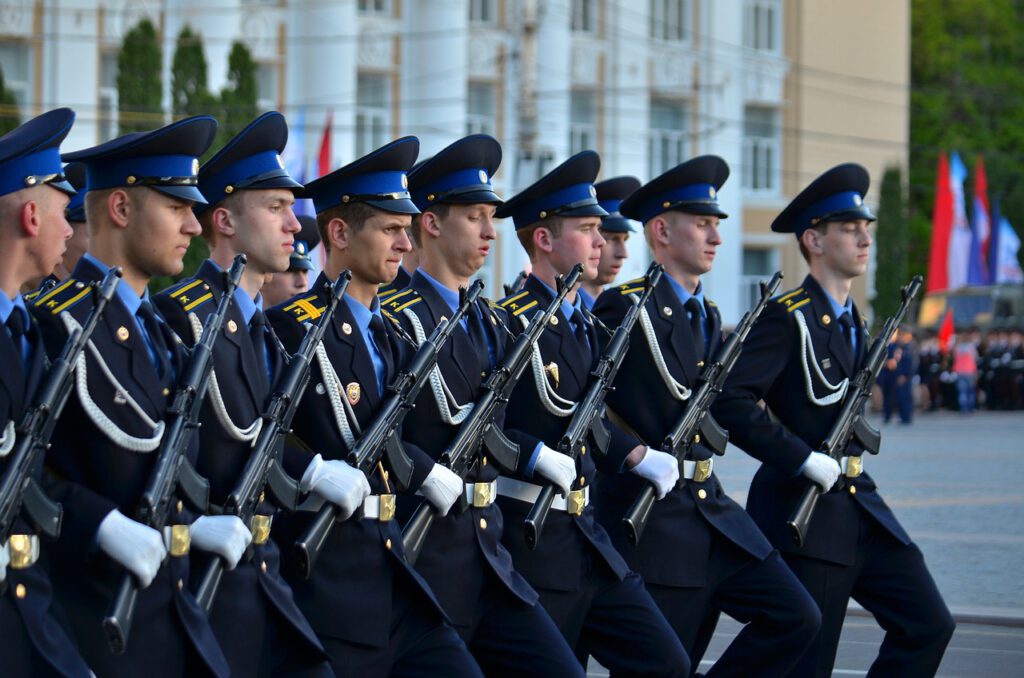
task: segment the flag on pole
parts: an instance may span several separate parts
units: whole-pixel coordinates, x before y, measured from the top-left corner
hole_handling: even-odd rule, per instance
[[[987,179],[984,166],[983,157],[979,155],[975,166],[974,185],[974,192],[972,204],[971,235],[967,279],[967,283],[971,285],[984,285],[989,283],[987,252],[991,233],[987,188]]]
[[[318,177],[323,177],[331,171],[331,149],[332,121],[333,111],[329,108],[327,115],[319,153],[318,172]]]
[[[994,264],[996,268],[995,283],[1024,283],[1024,276],[1018,260],[1018,252],[1020,248],[1020,239],[1013,227],[1005,217],[1001,217],[998,226],[998,247],[997,258]]]
[[[991,231],[988,245],[986,251],[986,259],[988,263],[988,277],[987,284],[991,285],[996,283],[998,264],[999,232],[1001,220],[999,199],[995,198],[992,203],[990,218]]]
[[[949,164],[944,150],[939,155],[933,211],[933,224],[926,292],[948,289],[948,256],[952,215],[952,196],[950,190],[950,177]]]
[[[952,224],[949,241],[948,262],[948,289],[957,289],[966,286],[971,242],[971,231],[968,221],[966,211],[963,185],[967,175],[967,170],[958,153],[955,151],[950,154],[950,190],[952,197]]]
[[[947,353],[951,347],[951,343],[955,332],[952,308],[946,310],[938,335],[940,350]]]
[[[282,155],[282,159],[289,174],[298,182],[303,184],[307,183],[308,167],[307,157],[305,149],[305,109],[300,107],[289,120],[289,134],[287,143]],[[293,207],[295,215],[313,215],[312,201],[305,199],[297,199]]]

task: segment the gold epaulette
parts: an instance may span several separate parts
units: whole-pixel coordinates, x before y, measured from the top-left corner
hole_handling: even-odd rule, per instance
[[[406,288],[392,294],[386,299],[380,299],[382,310],[385,309],[391,314],[397,314],[410,307],[420,303],[423,299],[414,288]]]
[[[381,311],[383,317],[388,320],[397,327],[401,329],[401,324],[399,320],[386,309],[382,308]]]
[[[511,296],[503,300],[499,303],[500,307],[512,313],[513,316],[518,316],[524,312],[538,305],[538,301],[532,298],[530,290],[526,290]]]
[[[810,303],[811,299],[802,287],[777,297],[773,301],[783,306],[787,312],[791,312]]]
[[[69,309],[90,295],[90,286],[73,278],[69,278],[48,291],[37,296],[32,302],[36,307],[45,308],[55,315]]]
[[[400,291],[400,288],[396,287],[393,283],[389,283],[381,286],[378,291],[377,296],[379,300],[382,304],[390,297]]]
[[[189,312],[206,303],[212,301],[214,296],[208,284],[200,278],[190,278],[178,282],[167,290],[167,295],[181,304],[184,311]]]
[[[303,322],[314,320],[320,317],[326,309],[326,305],[320,302],[317,294],[312,294],[294,300],[284,306],[283,310],[295,316],[296,321]]]
[[[628,281],[616,287],[620,293],[620,294],[625,295],[644,292],[645,286],[645,277],[640,277]]]
[[[705,298],[707,305],[713,308],[717,308],[717,304],[714,302],[710,300]]]

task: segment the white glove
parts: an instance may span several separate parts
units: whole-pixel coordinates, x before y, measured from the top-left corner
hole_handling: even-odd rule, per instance
[[[197,549],[218,554],[226,561],[227,569],[234,569],[252,539],[252,534],[239,517],[232,515],[209,516],[205,515],[196,519],[190,527],[191,543]]]
[[[417,493],[427,499],[437,510],[441,516],[445,516],[462,493],[464,485],[460,477],[450,470],[438,464],[434,464]]]
[[[576,469],[575,462],[568,456],[558,452],[542,444],[534,468],[534,473],[542,475],[559,487],[563,495],[567,495],[576,477]]]
[[[0,545],[0,583],[6,580],[6,569],[10,562],[9,548],[7,544]]]
[[[345,520],[361,507],[364,500],[372,491],[364,474],[341,460],[324,460],[318,453],[306,469],[300,482],[300,489],[304,492],[312,492],[336,506],[340,513],[339,518]]]
[[[99,547],[109,556],[135,575],[143,588],[147,587],[155,577],[167,553],[162,533],[127,517],[115,509],[108,514],[100,524],[97,534]]]
[[[629,471],[651,482],[655,487],[657,499],[661,499],[674,488],[679,479],[679,463],[673,455],[648,447],[645,455],[642,460]]]
[[[836,461],[824,453],[813,451],[807,457],[802,471],[803,475],[820,486],[823,492],[828,492],[837,481],[841,472],[841,467]]]

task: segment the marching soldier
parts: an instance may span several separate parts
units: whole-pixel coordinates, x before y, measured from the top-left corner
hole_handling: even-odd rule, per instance
[[[822,610],[821,631],[796,668],[796,675],[830,675],[849,598],[853,598],[876,617],[886,634],[871,674],[902,676],[934,676],[955,625],[918,549],[878,493],[874,482],[863,470],[862,449],[852,443],[841,464],[813,448],[824,439],[840,409],[847,386],[867,352],[869,341],[860,312],[850,297],[851,282],[866,271],[872,238],[868,226],[876,218],[862,202],[870,184],[867,171],[860,165],[844,164],[825,172],[800,193],[772,223],[773,231],[794,233],[811,271],[801,286],[773,300],[749,334],[742,353],[713,409],[716,419],[729,430],[731,441],[762,462],[750,488],[747,509]],[[824,490],[802,547],[796,546],[785,525],[810,481]],[[835,487],[840,474],[846,477],[841,487]]]
[[[609,214],[601,218],[600,232],[606,243],[601,249],[601,256],[596,277],[590,281],[584,281],[579,290],[582,302],[587,309],[592,309],[595,301],[606,285],[611,284],[617,277],[628,256],[627,242],[634,229],[629,218],[625,217],[620,213],[619,208],[623,200],[641,186],[640,181],[634,177],[624,176],[605,180],[594,185],[599,205]]]
[[[574,288],[539,340],[532,372],[529,368],[513,392],[505,422],[506,433],[521,440],[520,466],[513,476],[498,478],[499,505],[507,521],[503,540],[517,568],[539,593],[542,603],[583,664],[590,653],[615,675],[689,675],[690,663],[683,647],[645,589],[640,576],[631,571],[596,520],[589,499],[597,464],[608,474],[632,473],[656,483],[659,497],[671,490],[679,476],[673,456],[649,449],[611,425],[611,441],[605,454],[595,454],[590,444],[576,462],[552,448],[566,429],[576,404],[585,391],[600,350],[595,327],[579,310],[580,297]],[[598,204],[592,183],[601,165],[597,154],[589,150],[576,155],[498,208],[496,217],[512,217],[520,240],[530,257],[533,271],[522,290],[501,301],[513,331],[518,333],[555,298],[556,276],[568,273],[579,261],[584,264],[583,280],[595,278],[604,240],[599,231],[601,217],[607,214]],[[563,493],[554,500],[543,535],[534,551],[525,545],[524,520],[543,486],[552,482]]]
[[[211,253],[194,276],[183,280],[155,297],[154,303],[186,346],[197,343],[208,317],[215,312],[224,290],[224,274],[238,253],[247,255],[247,264],[227,316],[223,340],[214,344],[214,370],[201,413],[200,448],[196,470],[210,481],[211,509],[221,505],[239,480],[260,427],[262,413],[275,379],[287,360],[265,322],[259,293],[267,276],[280,274],[287,265],[299,225],[292,211],[295,191],[303,188],[281,167],[279,156],[287,141],[287,125],[281,113],[269,112],[256,119],[199,169],[199,188],[208,202],[195,208]],[[210,614],[210,622],[235,676],[261,676],[300,671],[330,674],[322,646],[292,598],[291,591],[279,574],[280,551],[269,537],[274,517],[273,506],[266,502],[247,527],[235,516],[208,516],[239,537],[253,542],[253,554],[249,562],[228,561],[233,568],[224,574],[220,591]],[[211,556],[203,554],[194,560],[198,572]]]
[[[457,630],[486,673],[497,675],[582,675],[582,669],[552,621],[538,603],[538,595],[514,569],[511,557],[500,541],[504,524],[493,491],[499,469],[482,448],[465,482],[466,511],[451,510],[445,519],[438,519],[415,565],[442,603]],[[413,218],[412,234],[421,262],[406,288],[390,296],[383,309],[399,320],[409,336],[422,343],[443,318],[451,317],[459,305],[459,291],[482,266],[496,235],[492,214],[501,202],[489,182],[502,160],[500,144],[489,136],[477,135],[463,138],[414,168],[409,177],[411,197],[422,213]],[[489,372],[501,361],[505,336],[493,309],[480,299],[443,349],[430,382],[442,388],[424,388],[405,424],[406,437],[437,460],[445,452],[481,393],[481,385]],[[399,514],[408,517],[414,503],[399,497]]]
[[[213,521],[195,520],[180,503],[171,508],[166,534],[131,519],[154,464],[176,380],[184,365],[181,344],[153,309],[146,288],[152,276],[179,274],[190,239],[201,230],[190,208],[205,200],[196,187],[197,159],[213,141],[217,121],[207,116],[195,116],[151,132],[128,135],[96,147],[64,155],[65,160],[84,162],[87,176],[86,210],[91,231],[90,251],[78,262],[71,278],[36,299],[33,306],[52,356],[64,344],[69,333],[84,321],[93,303],[84,285],[102,279],[110,266],[121,266],[125,273],[78,366],[77,386],[58,423],[47,462],[52,478],[52,494],[64,507],[63,533],[53,549],[54,583],[87,661],[99,675],[177,676],[228,673],[228,667],[206,617],[187,588],[189,546],[225,554],[232,548]],[[101,625],[125,569],[136,577],[140,585],[134,623],[125,653],[116,656],[110,650]]]
[[[629,564],[643,577],[648,589],[679,637],[695,665],[701,661],[722,611],[746,625],[707,675],[784,675],[798,660],[820,626],[820,613],[807,593],[741,506],[726,495],[714,471],[713,451],[698,442],[682,465],[680,483],[655,505],[641,541],[635,547],[628,542],[623,518],[644,487],[644,480],[630,474],[600,476],[596,488],[598,517]],[[711,269],[720,239],[719,221],[727,217],[715,199],[730,170],[718,156],[703,156],[680,164],[632,193],[621,205],[621,213],[644,224],[644,235],[655,259],[665,270],[632,333],[630,348],[607,400],[608,409],[644,442],[654,445],[665,439],[686,410],[687,400],[706,361],[712,358],[722,342],[721,319],[717,306],[706,296],[700,277]],[[618,326],[643,289],[642,279],[625,283],[602,294],[593,311],[609,327]]]
[[[291,582],[298,603],[333,659],[332,666],[337,676],[423,675],[478,676],[481,672],[425,582],[404,559],[399,525],[394,519],[394,479],[382,462],[368,485],[366,476],[343,461],[363,430],[371,425],[385,395],[384,388],[401,364],[397,335],[390,322],[383,318],[377,298],[379,284],[394,279],[401,258],[411,248],[406,230],[417,209],[408,196],[406,175],[418,152],[418,139],[406,136],[306,186],[306,196],[313,200],[327,257],[326,269],[310,291],[268,311],[268,316],[286,347],[294,352],[306,333],[305,322],[315,322],[326,306],[331,283],[347,268],[353,277],[328,329],[313,372],[313,379],[295,419],[294,428],[304,440],[315,443],[321,454],[312,455],[293,449],[284,462],[290,476],[301,478],[300,489],[338,506],[343,520],[360,510],[359,514],[335,525],[309,578],[304,580],[286,561],[284,571]],[[437,464],[413,444],[404,445],[415,467],[407,491],[418,491],[444,514],[463,491],[461,478]],[[290,548],[312,523],[310,513],[301,512],[275,525],[275,539]]]
[[[62,173],[58,147],[72,127],[75,114],[65,107],[45,113],[0,138],[0,268],[3,272],[0,304],[0,414],[0,473],[8,472],[8,457],[16,447],[15,427],[34,400],[34,394],[44,376],[46,355],[38,326],[31,316],[19,291],[25,284],[46,275],[58,264],[72,231],[63,217],[72,189]],[[69,633],[58,623],[46,562],[40,562],[40,540],[25,521],[18,519],[8,540],[0,546],[0,661],[5,675],[20,677],[47,675],[83,678],[91,674]]]

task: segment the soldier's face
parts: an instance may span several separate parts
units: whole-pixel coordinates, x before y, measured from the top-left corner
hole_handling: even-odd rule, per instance
[[[346,228],[344,247],[344,265],[351,269],[354,279],[373,284],[382,284],[390,282],[395,278],[403,256],[413,248],[407,231],[411,224],[411,215],[390,213],[375,210],[374,216],[367,219],[359,229]]]
[[[239,250],[248,256],[247,268],[264,273],[280,273],[288,270],[295,235],[302,229],[293,212],[294,196],[287,188],[244,191],[240,207],[231,214],[235,225],[235,236],[238,240]]]
[[[132,265],[150,277],[180,274],[183,269],[183,259],[193,237],[201,233],[201,228],[192,210],[193,202],[175,198],[144,186],[129,192],[132,214],[129,227],[133,232],[126,240],[127,256]]]
[[[872,238],[870,231],[870,223],[866,220],[861,219],[845,222],[828,222],[824,235],[820,236],[819,241],[824,262],[830,269],[850,278],[862,275],[866,272]]]
[[[308,272],[303,270],[275,273],[269,281],[264,284],[261,291],[266,308],[276,305],[298,294],[303,293],[308,289]]]
[[[600,217],[564,217],[562,221],[560,234],[550,239],[550,254],[554,268],[560,274],[567,274],[576,263],[582,263],[585,268],[580,280],[592,282],[596,278],[601,258],[601,251],[606,242],[600,231]]]
[[[594,282],[598,285],[606,285],[615,280],[628,256],[627,243],[629,232],[612,232],[602,230],[601,232],[606,241],[601,250],[601,256],[597,276]]]
[[[440,236],[437,242],[438,247],[448,265],[454,273],[467,278],[476,273],[483,265],[496,235],[494,220],[495,206],[486,204],[451,205],[446,216],[438,221]]]
[[[722,242],[719,230],[719,218],[715,216],[699,215],[673,211],[665,214],[665,226],[659,237],[666,250],[667,257],[687,274],[697,276],[705,274],[711,270],[717,252],[717,248]]]
[[[42,186],[35,189],[39,221],[39,230],[34,249],[39,264],[38,270],[41,275],[48,274],[59,264],[66,249],[68,239],[72,236],[73,232],[65,217],[65,210],[69,201],[69,195],[50,186]]]

